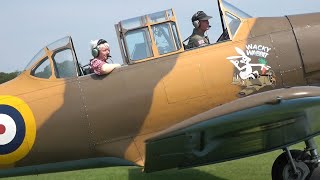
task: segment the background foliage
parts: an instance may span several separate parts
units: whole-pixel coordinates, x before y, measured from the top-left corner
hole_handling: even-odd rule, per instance
[[[17,71],[15,72],[8,73],[0,72],[0,84],[1,84],[8,81],[13,79],[19,75],[17,74],[21,73]]]

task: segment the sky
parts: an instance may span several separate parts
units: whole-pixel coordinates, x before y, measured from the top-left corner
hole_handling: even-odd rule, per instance
[[[168,9],[173,8],[176,14],[181,35],[184,40],[192,33],[193,26],[191,22],[191,18],[193,14],[200,10],[213,17],[210,21],[211,29],[207,32],[212,43],[217,39],[221,31],[219,15],[216,0],[162,0],[158,1],[146,0],[133,0],[129,1],[121,0],[92,0],[88,1],[70,0],[30,0],[26,1],[16,0],[0,1],[0,72],[6,72],[6,73],[23,70],[36,53],[45,46],[65,36],[71,36],[73,40],[78,59],[81,64],[87,64],[91,58],[90,41],[101,38],[107,40],[111,46],[111,54],[114,62],[122,64],[122,60],[114,25],[123,20]],[[320,12],[320,0],[270,0],[266,1],[256,0],[229,0],[228,2],[254,17],[260,17],[279,16],[315,12]]]

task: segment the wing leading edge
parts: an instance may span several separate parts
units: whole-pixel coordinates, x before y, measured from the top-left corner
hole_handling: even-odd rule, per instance
[[[278,149],[301,141],[320,133],[320,98],[319,93],[320,88],[316,87],[302,87],[298,88],[282,89],[259,94],[249,97],[240,99],[232,103],[221,106],[199,115],[160,133],[152,138],[146,141],[146,152],[145,171],[150,172],[173,168],[181,168],[190,167],[226,161],[254,155]],[[234,109],[232,112],[217,116],[219,109],[229,109]],[[252,104],[247,103],[252,100]],[[243,102],[248,102],[242,105]]]

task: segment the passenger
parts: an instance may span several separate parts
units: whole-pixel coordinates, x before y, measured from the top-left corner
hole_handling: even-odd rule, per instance
[[[93,55],[94,59],[90,60],[90,65],[91,69],[95,74],[100,75],[107,74],[109,73],[117,67],[119,67],[122,65],[118,64],[111,64],[107,62],[109,57],[111,57],[110,54],[110,47],[106,40],[101,39],[97,40],[91,41],[91,47],[92,57]]]
[[[206,35],[205,37],[205,32],[211,27],[209,24],[209,19],[213,18],[211,17],[213,16],[207,16],[203,11],[199,11],[193,15],[191,20],[194,27],[194,29],[192,35],[188,38],[189,40],[187,47],[187,48],[191,48],[205,46],[210,44],[209,38]]]

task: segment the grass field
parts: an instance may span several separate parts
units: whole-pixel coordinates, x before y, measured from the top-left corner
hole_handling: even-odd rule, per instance
[[[282,151],[278,150],[272,152],[260,155],[227,162],[205,166],[180,170],[175,169],[152,173],[148,174],[141,172],[141,168],[135,167],[114,167],[91,169],[46,174],[5,178],[0,180],[57,180],[55,179],[64,180],[139,180],[181,180],[179,179],[188,180],[263,180],[271,180],[271,169],[273,162]],[[290,147],[290,149],[299,149],[301,150],[306,146],[303,143]],[[318,145],[320,145],[320,137],[315,139]]]

